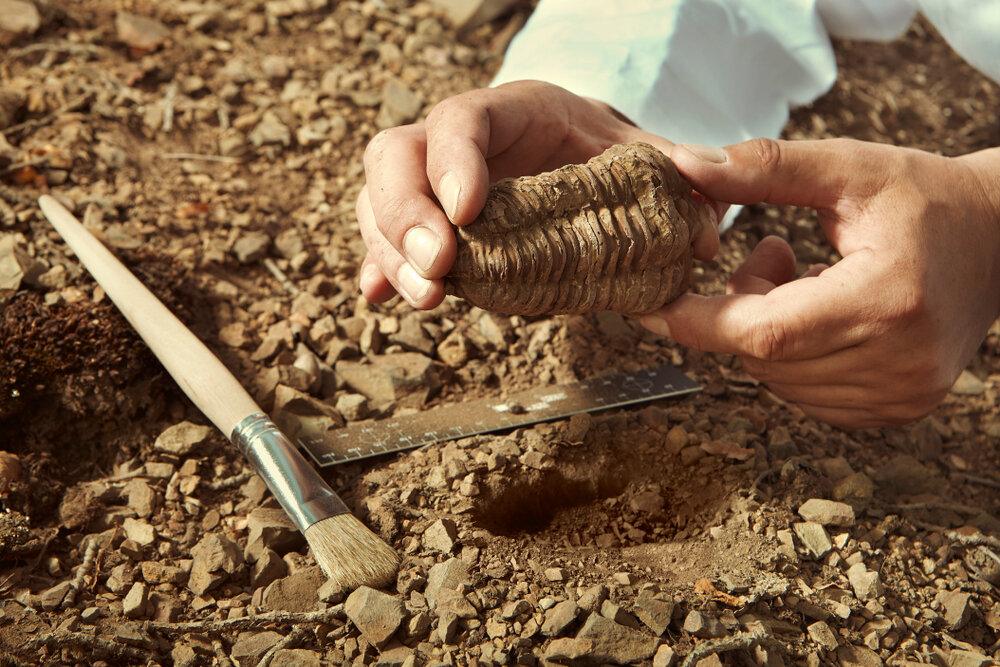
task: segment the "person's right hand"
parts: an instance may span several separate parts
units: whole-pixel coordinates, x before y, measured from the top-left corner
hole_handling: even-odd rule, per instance
[[[383,302],[398,292],[417,309],[434,308],[444,297],[442,278],[453,264],[456,248],[453,226],[471,223],[484,205],[490,183],[501,178],[534,174],[587,160],[618,143],[644,141],[669,154],[672,142],[638,129],[605,104],[573,94],[555,85],[534,81],[523,81],[457,95],[436,105],[425,122],[385,130],[373,138],[365,153],[366,184],[357,199],[356,212],[368,252],[361,269],[360,288],[368,301]],[[695,243],[695,255],[703,260],[713,257],[718,247],[717,228],[707,224]]]

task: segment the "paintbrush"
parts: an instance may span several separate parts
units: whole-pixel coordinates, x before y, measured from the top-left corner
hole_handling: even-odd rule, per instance
[[[363,585],[382,587],[394,581],[399,565],[399,556],[355,516],[255,402],[217,357],[65,208],[53,197],[45,195],[38,200],[44,214],[189,398],[241,451],[306,538],[318,563],[329,578],[344,590]]]

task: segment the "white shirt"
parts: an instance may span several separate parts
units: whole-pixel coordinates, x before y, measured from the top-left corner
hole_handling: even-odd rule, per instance
[[[760,136],[777,137],[788,118],[789,107],[809,103],[831,88],[837,73],[830,37],[889,40],[905,32],[919,8],[966,61],[1000,82],[1000,0],[541,0],[524,29],[516,36],[492,85],[523,79],[544,80],[611,105],[642,128],[676,142],[689,142],[721,146]]]

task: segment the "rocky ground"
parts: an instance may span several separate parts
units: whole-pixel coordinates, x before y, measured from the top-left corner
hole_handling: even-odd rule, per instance
[[[353,215],[365,143],[381,128],[412,121],[448,95],[486,83],[531,7],[516,3],[503,15],[457,34],[452,17],[425,2],[294,0],[192,2],[0,0],[0,492],[0,665],[350,665],[835,664],[864,667],[912,662],[977,667],[1000,658],[1000,415],[1000,327],[995,327],[950,396],[930,417],[908,427],[848,432],[810,421],[743,373],[735,359],[677,348],[617,316],[507,318],[474,310],[455,300],[424,314],[397,302],[370,305],[358,296],[355,274],[364,251]],[[450,442],[323,471],[359,516],[404,556],[396,586],[343,593],[326,585],[303,541],[241,459],[188,403],[43,219],[34,202],[44,192],[58,196],[209,344],[266,408],[289,418],[310,411],[328,426],[673,362],[705,387],[695,396]],[[829,95],[794,114],[786,135],[795,138],[845,135],[956,154],[1000,144],[1000,89],[959,60],[926,24],[917,21],[903,39],[888,45],[838,42],[841,76]],[[713,292],[764,234],[784,234],[806,263],[835,260],[809,211],[750,206],[715,261],[698,267],[698,291]]]

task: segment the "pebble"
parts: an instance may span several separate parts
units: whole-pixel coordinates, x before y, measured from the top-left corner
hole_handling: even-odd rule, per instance
[[[142,546],[148,546],[153,544],[155,539],[154,527],[145,521],[134,519],[130,517],[125,517],[123,524],[123,528],[127,539],[133,540],[138,544]]]
[[[25,0],[0,0],[0,44],[6,44],[17,38],[34,34],[39,28],[41,24],[40,14],[34,4]],[[11,37],[4,37],[3,32],[9,33]]]
[[[446,553],[451,553],[454,549],[457,543],[457,528],[455,522],[450,519],[439,519],[430,525],[424,532],[422,538],[422,542],[425,548]]]
[[[966,369],[959,375],[951,389],[952,394],[970,396],[983,394],[986,389],[986,384],[974,374],[970,371]]]
[[[264,257],[271,243],[270,236],[264,232],[254,231],[249,231],[242,234],[233,245],[233,252],[239,262],[243,264],[253,263]]]
[[[864,563],[859,562],[852,565],[847,571],[848,579],[858,599],[864,601],[869,599],[876,598],[882,594],[882,587],[877,572],[868,571]]]
[[[0,239],[0,303],[10,296],[20,288],[22,281],[27,282],[44,272],[45,267],[23,252],[18,249],[13,235],[2,235]]]
[[[329,431],[343,427],[346,423],[343,417],[334,406],[314,398],[303,391],[287,386],[278,384],[275,389],[272,413],[276,425],[289,437],[306,439],[316,437],[321,437]]]
[[[379,355],[366,364],[349,361],[338,361],[335,368],[338,375],[354,390],[366,396],[378,405],[396,401],[405,407],[421,407],[429,394],[441,386],[432,359],[421,354],[410,352],[400,353]]]
[[[660,641],[641,632],[618,624],[596,613],[591,613],[577,634],[577,639],[590,639],[593,643],[589,658],[596,662],[624,664],[646,660],[652,657]]]
[[[944,608],[944,619],[950,630],[955,631],[961,629],[973,616],[973,610],[971,602],[971,594],[955,590],[953,591],[942,591],[937,596],[937,600]]]
[[[808,500],[799,507],[798,513],[805,521],[818,523],[825,526],[829,525],[838,526],[852,526],[856,520],[853,508],[849,504],[816,498]]]
[[[281,649],[275,653],[274,657],[270,663],[270,667],[321,667],[323,663],[320,655],[313,651],[305,649]]]
[[[162,584],[166,583],[170,584],[181,585],[186,581],[188,574],[183,568],[156,561],[143,561],[140,565],[140,569],[143,579],[148,583],[152,585]]]
[[[143,618],[147,616],[149,612],[149,600],[148,596],[149,592],[148,586],[142,582],[135,582],[123,600],[123,612],[126,618],[135,619]]]
[[[814,558],[821,558],[833,548],[829,535],[821,524],[813,522],[799,522],[792,525],[795,534]]]
[[[641,594],[636,601],[634,608],[634,612],[638,619],[658,636],[663,636],[671,622],[676,605],[672,600],[663,600],[648,594]]]
[[[677,656],[673,648],[666,644],[662,644],[657,650],[653,658],[653,667],[673,667],[673,666],[677,660]]]
[[[139,517],[146,518],[152,515],[157,497],[156,493],[145,479],[133,479],[126,486],[124,490],[127,497],[128,506],[134,510]]]
[[[169,427],[158,436],[153,445],[154,449],[179,456],[186,456],[190,453],[207,438],[212,431],[211,427],[184,421]]]
[[[949,667],[985,667],[986,665],[995,664],[989,657],[980,653],[972,651],[957,649],[952,649],[948,656],[948,661]]]
[[[406,615],[402,599],[365,586],[361,586],[351,593],[344,603],[344,610],[349,619],[356,625],[367,640],[377,646],[382,646],[390,639],[405,619]]]
[[[193,557],[191,569],[187,585],[190,590],[197,595],[201,595],[217,586],[241,569],[244,564],[244,559],[241,551],[237,544],[224,535],[217,533],[208,533],[192,548],[191,553]]]
[[[543,635],[550,637],[556,637],[562,634],[567,628],[580,615],[581,610],[577,604],[569,599],[556,604],[545,613],[544,620],[541,626],[541,631]]]
[[[846,645],[841,645],[836,652],[837,661],[841,667],[881,667],[884,663],[881,657],[871,649],[862,646]]]
[[[594,652],[596,644],[594,640],[586,638],[560,638],[552,641],[545,650],[545,659],[553,663],[559,664],[565,661],[574,661],[592,656]]]
[[[318,592],[327,579],[318,566],[310,566],[274,581],[263,591],[261,599],[262,607],[272,610],[280,610],[292,612],[303,612],[315,610],[319,601]]]
[[[441,11],[453,26],[460,31],[467,31],[472,30],[500,16],[509,9],[516,4],[516,0],[431,0],[432,4]]]
[[[826,650],[833,650],[837,648],[839,644],[837,637],[828,624],[822,621],[817,621],[807,627],[807,632],[810,638]]]
[[[268,548],[264,548],[259,554],[254,563],[251,574],[251,585],[254,589],[266,587],[275,581],[288,575],[288,565],[276,552]]]
[[[608,593],[608,589],[604,584],[599,584],[590,587],[580,595],[577,603],[584,611],[589,612],[599,611],[603,602],[607,597]]]
[[[163,23],[156,19],[131,13],[126,11],[119,11],[116,16],[115,23],[117,33],[119,40],[137,51],[152,51],[164,43],[170,35],[170,31]]]
[[[232,647],[230,654],[240,667],[255,667],[268,650],[283,639],[282,635],[273,631],[265,631],[263,632],[245,632],[240,634]]]
[[[940,485],[940,480],[925,466],[912,456],[908,455],[898,455],[886,463],[875,475],[875,479],[890,490],[900,494],[915,495],[934,492]]]
[[[367,397],[361,394],[347,393],[342,395],[337,399],[336,406],[337,411],[348,421],[358,421],[366,418],[369,413],[369,406]]]
[[[394,77],[390,77],[386,81],[382,90],[381,105],[375,123],[380,130],[409,123],[416,119],[422,107],[421,99],[403,83]]]
[[[566,571],[564,568],[554,567],[545,569],[544,575],[547,580],[553,582],[561,582],[566,580]]]
[[[683,625],[683,629],[690,634],[701,639],[716,638],[727,636],[728,632],[719,619],[714,616],[695,610],[691,610],[686,617]]]
[[[858,472],[847,476],[838,481],[832,491],[832,495],[835,500],[849,504],[856,514],[865,510],[872,500],[874,493],[874,483],[864,472]]]

